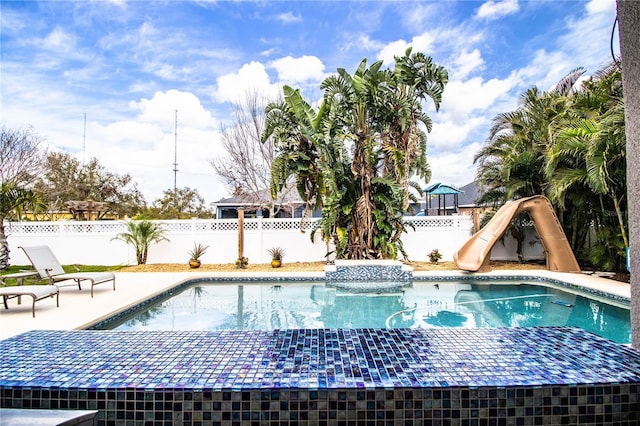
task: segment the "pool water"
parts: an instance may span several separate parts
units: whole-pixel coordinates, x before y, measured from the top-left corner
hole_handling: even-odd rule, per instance
[[[450,327],[477,328],[554,326],[575,326],[620,343],[631,343],[630,311],[628,307],[537,284],[489,284],[472,282],[450,283],[414,282],[412,286],[387,289],[374,292],[326,286],[322,283],[244,284],[221,284],[197,283],[181,292],[111,324],[108,328],[118,330],[254,330],[344,328],[427,328]]]

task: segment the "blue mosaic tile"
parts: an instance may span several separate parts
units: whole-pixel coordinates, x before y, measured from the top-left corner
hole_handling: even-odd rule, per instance
[[[184,332],[34,331],[0,341],[3,362],[0,368],[0,386],[15,387],[70,388],[96,389],[119,388],[154,389],[162,388],[207,389],[283,389],[302,388],[315,389],[420,387],[425,388],[531,386],[545,385],[640,382],[640,354],[627,346],[616,344],[578,329],[559,327],[512,329],[395,329],[319,329],[262,331]]]
[[[410,268],[406,268],[399,261],[392,264],[354,264],[342,265],[337,260],[334,268],[327,268],[325,271],[326,282],[349,282],[360,281],[364,282],[389,281],[402,282],[411,281],[413,277],[413,272]]]

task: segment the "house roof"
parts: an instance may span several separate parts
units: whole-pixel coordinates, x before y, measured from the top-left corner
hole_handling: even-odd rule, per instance
[[[464,193],[464,191],[456,189],[451,186],[439,183],[435,183],[424,189],[425,194],[438,195],[460,194]]]
[[[259,206],[264,203],[257,201],[249,200],[245,197],[241,196],[231,196],[233,197],[223,198],[211,203],[211,205],[216,206]],[[292,188],[277,202],[280,204],[304,204],[304,201],[300,197],[296,189]],[[271,200],[271,196],[270,191],[265,189],[261,193],[260,199],[264,200]]]
[[[480,188],[481,186],[479,182],[474,181],[460,188],[464,191],[464,194],[460,196],[458,202],[460,207],[472,207],[477,205],[477,201],[480,197]]]
[[[478,205],[476,201],[480,198],[482,185],[476,181],[475,181],[460,187],[460,191],[462,191],[458,198],[458,207],[474,207]],[[445,200],[445,208],[453,208],[453,200]]]
[[[438,183],[431,185],[423,191],[429,194],[458,194],[458,207],[473,207],[477,206],[477,201],[480,197],[481,193],[481,184],[476,181],[467,184],[457,189],[453,188],[450,186]],[[454,208],[455,199],[444,197],[444,208],[447,209]]]

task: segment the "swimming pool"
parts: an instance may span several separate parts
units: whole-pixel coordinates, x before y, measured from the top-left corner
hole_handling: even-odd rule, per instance
[[[419,282],[414,281],[410,286],[381,288],[375,291],[329,286],[319,282],[299,283],[195,283],[140,310],[107,322],[98,328],[119,330],[260,330],[353,328],[479,328],[557,326],[569,326],[578,327],[619,343],[629,344],[631,340],[629,305],[546,284],[526,282]]]
[[[28,332],[0,341],[0,353],[8,354],[0,369],[0,406],[10,408],[97,409],[99,426],[149,422],[168,424],[338,424],[606,424],[637,425],[640,420],[640,352],[574,327],[453,328],[433,325],[427,328],[311,328],[264,331],[234,330],[195,331],[142,329],[127,331],[104,331],[95,325],[93,330],[57,330]],[[329,306],[343,299],[352,312],[366,312],[353,301],[364,296],[372,300],[394,296],[398,310],[385,318],[384,323],[415,318],[426,323],[436,317],[409,297],[419,286],[430,286],[441,295],[459,286],[446,310],[456,314],[478,303],[505,305],[494,309],[508,310],[525,298],[505,296],[492,301],[468,296],[472,290],[486,296],[471,278],[446,276],[414,280],[413,286],[365,294],[326,287],[321,277],[291,277],[270,279],[267,284],[264,277],[204,278],[202,283],[187,279],[116,315],[122,320],[141,305],[148,307],[167,299],[167,293],[183,294],[190,311],[180,313],[175,302],[170,309],[176,323],[194,323],[201,320],[190,312],[210,312],[207,303],[215,303],[223,286],[243,302],[232,306],[231,319],[243,324],[259,314],[250,313],[251,306],[262,306],[272,296],[285,312],[308,315],[306,299],[286,303],[279,298],[308,280],[307,295],[315,285],[316,304],[325,303],[327,313],[337,312]],[[547,299],[554,300],[545,312],[563,307],[577,313],[577,285],[543,277]],[[628,307],[628,297],[587,288],[587,299],[603,299],[606,305]],[[593,305],[587,313],[596,323],[611,322],[603,316],[608,306]],[[535,277],[513,276],[509,283],[540,282]],[[532,300],[525,304],[530,310],[546,304]],[[522,325],[519,314],[505,317],[512,323]],[[486,283],[505,277],[472,277]],[[556,288],[568,291],[568,299],[561,298]],[[263,300],[249,295],[261,288]],[[203,296],[203,289],[215,296],[212,302]],[[157,317],[159,307],[146,316]]]

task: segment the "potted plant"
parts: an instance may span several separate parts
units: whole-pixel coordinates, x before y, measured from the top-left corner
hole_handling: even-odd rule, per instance
[[[200,257],[205,253],[209,246],[201,243],[194,243],[194,248],[189,251],[190,260],[189,261],[189,265],[191,269],[199,268],[201,265]]]
[[[277,268],[281,266],[282,262],[282,259],[285,253],[285,249],[280,247],[274,247],[270,249],[269,248],[268,252],[271,256],[272,260],[271,261],[271,265],[273,268]]]

